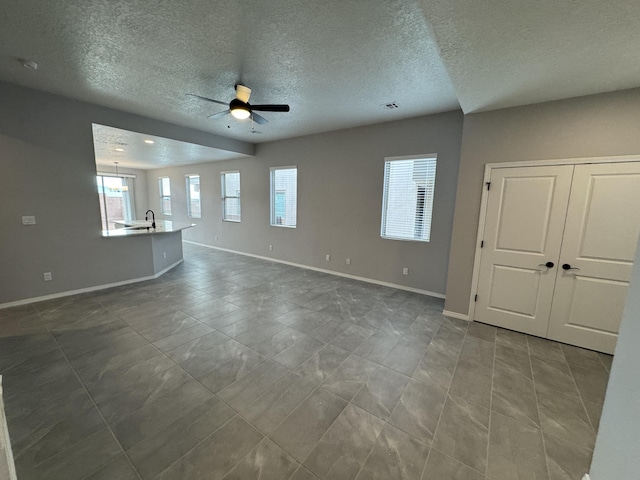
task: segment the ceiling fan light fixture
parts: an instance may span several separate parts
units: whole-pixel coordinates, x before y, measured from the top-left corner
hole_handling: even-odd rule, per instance
[[[237,99],[233,99],[229,104],[230,112],[235,118],[242,120],[248,118],[251,114],[250,107],[246,103],[241,101]]]

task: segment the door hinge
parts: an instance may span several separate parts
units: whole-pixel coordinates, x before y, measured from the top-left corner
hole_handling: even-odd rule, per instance
[[[480,246],[480,248],[483,248],[484,244],[484,242],[482,239]]]
[[[474,298],[474,302],[477,302],[478,297],[477,293]]]
[[[486,182],[487,189],[489,192],[490,188],[491,182]]]

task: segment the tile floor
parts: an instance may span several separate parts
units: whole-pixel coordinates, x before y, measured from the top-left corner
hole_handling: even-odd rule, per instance
[[[0,373],[4,375],[6,411],[20,480],[127,479],[302,479],[469,480],[579,479],[588,470],[612,357],[476,323],[442,317],[442,300],[185,244],[185,263],[153,281],[0,311]]]

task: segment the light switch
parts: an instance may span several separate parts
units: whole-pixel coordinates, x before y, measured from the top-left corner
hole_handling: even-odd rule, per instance
[[[36,223],[36,221],[35,216],[22,216],[22,221],[23,225],[35,225]]]

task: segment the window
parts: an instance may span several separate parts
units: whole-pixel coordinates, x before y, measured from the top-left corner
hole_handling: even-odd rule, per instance
[[[221,172],[221,181],[222,203],[223,221],[241,222],[240,192],[240,173],[237,171],[233,172]]]
[[[170,181],[170,177],[159,177],[159,188],[161,204],[161,213],[167,215],[171,215],[171,202]]]
[[[399,240],[430,241],[430,235],[436,168],[436,156],[426,157],[408,157],[385,159],[383,204],[382,209],[381,237]]]
[[[271,169],[270,187],[271,195],[270,203],[271,211],[271,226],[281,226],[295,228],[297,220],[297,167],[277,167]]]
[[[187,175],[186,178],[187,206],[187,213],[190,218],[201,218],[200,184],[200,175]]]
[[[99,173],[97,176],[97,186],[100,202],[100,207],[102,222],[102,230],[111,230],[116,228],[116,221],[122,226],[135,219],[134,192],[133,193],[134,177],[130,175],[120,176]]]

